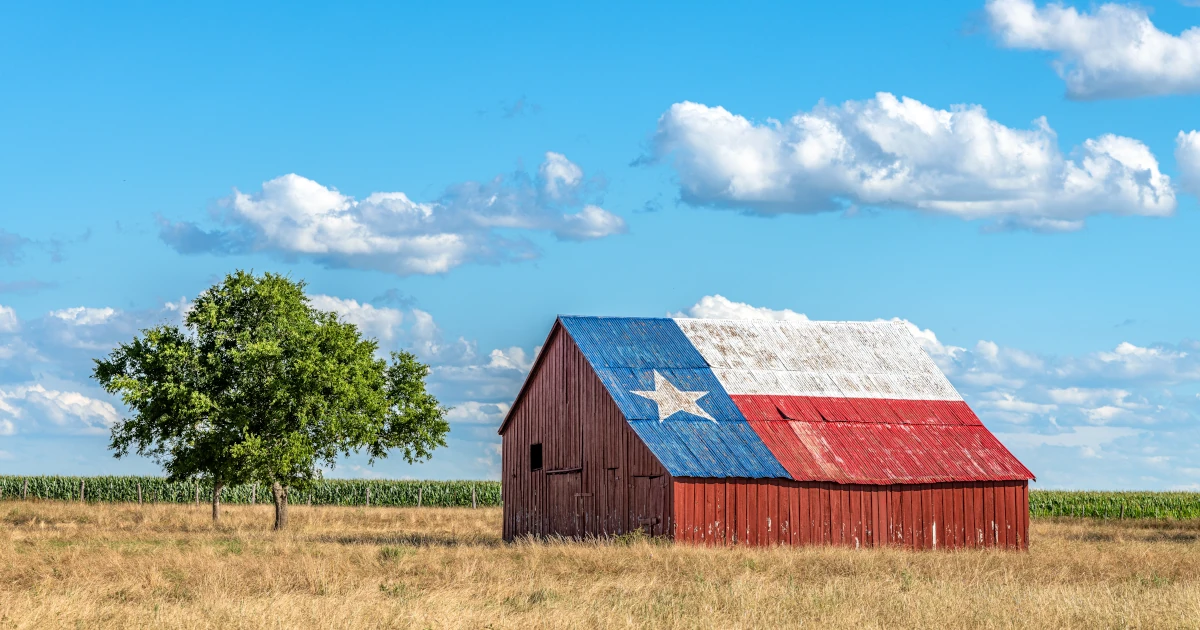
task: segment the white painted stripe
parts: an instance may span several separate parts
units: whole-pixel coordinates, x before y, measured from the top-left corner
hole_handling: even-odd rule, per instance
[[[708,364],[729,394],[840,397],[960,401],[961,397],[904,326],[895,322],[814,322],[798,324],[769,320],[681,319],[675,321]]]

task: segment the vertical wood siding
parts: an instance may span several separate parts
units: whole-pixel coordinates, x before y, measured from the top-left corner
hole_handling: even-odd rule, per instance
[[[968,482],[910,485],[851,485],[771,479],[716,479],[675,477],[674,482],[674,537],[677,541],[707,545],[730,545],[819,544],[864,547],[892,545],[912,549],[1002,548],[1027,550],[1029,521],[1027,481]]]
[[[669,535],[674,528],[672,506],[674,486],[668,473],[634,433],[581,352],[559,324],[555,324],[522,397],[515,403],[502,437],[502,489],[504,500],[503,536],[506,541],[524,535],[576,537],[615,535],[641,528],[654,535]],[[530,471],[529,446],[536,443],[543,444],[543,469]]]

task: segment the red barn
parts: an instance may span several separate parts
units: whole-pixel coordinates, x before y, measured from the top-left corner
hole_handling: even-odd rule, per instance
[[[527,535],[577,537],[622,534],[636,529],[698,544],[831,544],[853,546],[895,545],[920,549],[979,547],[1028,548],[1028,481],[1034,477],[983,425],[903,324],[895,322],[804,322],[652,318],[559,317],[500,429],[503,445],[504,539]]]

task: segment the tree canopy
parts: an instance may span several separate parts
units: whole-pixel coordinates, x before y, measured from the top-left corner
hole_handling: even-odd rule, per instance
[[[119,458],[132,451],[158,460],[171,479],[206,478],[214,481],[214,519],[218,518],[221,486],[256,481],[273,487],[276,506],[276,528],[286,525],[286,488],[302,488],[336,465],[337,457],[364,450],[373,462],[397,449],[409,463],[428,458],[434,449],[445,444],[447,410],[425,388],[429,368],[409,352],[392,352],[390,362],[379,357],[377,341],[364,338],[356,326],[309,305],[304,282],[269,273],[259,276],[239,270],[199,295],[186,315],[183,329],[168,324],[149,329],[95,362],[94,376],[108,392],[118,394],[133,414],[113,426],[110,446]]]

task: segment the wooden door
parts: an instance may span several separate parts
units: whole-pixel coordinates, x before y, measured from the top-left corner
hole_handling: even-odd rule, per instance
[[[605,474],[604,483],[600,486],[601,500],[600,506],[601,512],[601,535],[612,535],[624,533],[624,528],[622,515],[621,498],[625,495],[623,482],[620,478],[619,470],[615,468],[607,468]]]
[[[634,481],[634,511],[636,519],[635,525],[643,530],[647,535],[660,536],[665,534],[666,476],[635,476]]]
[[[581,535],[582,531],[579,518],[581,485],[582,474],[578,471],[553,474],[547,474],[551,491],[549,504],[550,514],[550,529],[548,533],[552,536],[577,537]]]

